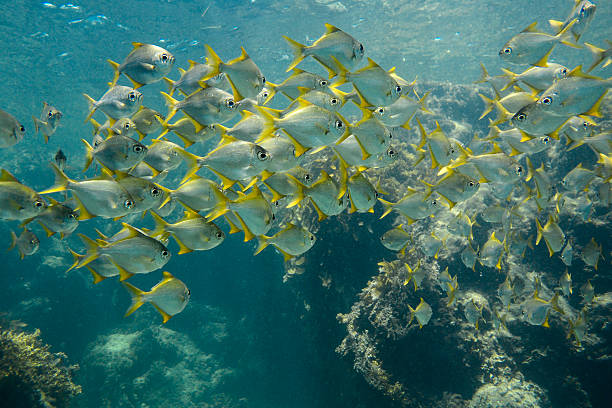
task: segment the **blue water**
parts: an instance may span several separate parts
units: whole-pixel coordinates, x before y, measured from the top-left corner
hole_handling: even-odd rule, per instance
[[[64,272],[73,262],[67,248],[83,250],[78,237],[46,238],[38,225],[32,228],[41,240],[39,252],[20,261],[16,251],[6,253],[0,277],[0,311],[27,324],[26,330],[40,328],[44,341],[82,367],[73,378],[84,390],[73,402],[74,407],[387,407],[404,406],[367,382],[361,372],[354,371],[353,356],[341,357],[335,350],[347,333],[335,315],[349,312],[370,279],[378,273],[378,262],[395,260],[397,255],[381,246],[378,238],[394,225],[392,216],[378,221],[383,207],[376,205],[376,215],[343,213],[316,226],[317,244],[306,256],[302,274],[283,281],[286,272],[281,255],[269,248],[254,258],[255,242],[243,243],[241,234],[228,235],[221,246],[213,250],[177,256],[178,248],[171,239],[172,258],[164,268],[188,284],[192,295],[188,308],[165,324],[149,304],[127,318],[122,317],[130,302],[128,293],[112,278],[94,286],[86,269]],[[106,59],[122,61],[134,41],[160,45],[175,54],[177,67],[188,67],[187,60],[204,61],[204,44],[210,44],[225,61],[238,56],[242,45],[270,82],[281,83],[292,57],[282,35],[310,44],[324,32],[324,23],[335,24],[362,42],[368,56],[407,79],[418,77],[420,91],[432,90],[437,118],[450,135],[453,122],[469,125],[469,132],[457,131],[455,137],[467,143],[474,131],[487,132],[487,120],[478,121],[482,106],[471,83],[479,78],[481,61],[492,75],[500,73],[499,49],[513,35],[535,20],[546,30],[548,18],[564,20],[573,2],[568,1],[382,1],[318,1],[291,2],[271,0],[209,2],[171,1],[87,1],[71,3],[28,1],[0,3],[0,77],[3,83],[0,108],[14,115],[27,127],[27,135],[18,145],[0,151],[0,165],[38,192],[54,184],[48,163],[60,146],[68,158],[68,175],[80,179],[85,150],[80,138],[91,140],[91,125],[83,123],[88,107],[82,93],[99,98],[113,75]],[[516,359],[512,367],[546,390],[553,407],[605,407],[610,375],[610,304],[595,309],[589,329],[599,340],[579,352],[565,337],[566,324],[560,321],[549,330],[516,322],[509,329],[516,338],[500,340],[508,355]],[[443,293],[430,287],[426,291],[434,312],[430,325],[396,341],[372,330],[385,369],[421,406],[440,406],[444,394],[455,394],[467,401],[482,383],[476,344],[453,329],[464,317],[462,308],[449,313],[442,304]],[[577,260],[571,268],[575,290],[592,277],[596,295],[612,291],[609,207],[598,206],[589,223],[566,217],[563,230],[583,247],[593,236],[604,247],[597,272]],[[505,275],[478,265],[475,273],[463,266],[458,253],[450,251],[441,258],[439,271],[450,265],[452,275],[458,274],[461,290],[477,290],[492,300]],[[525,272],[536,270],[551,283],[566,269],[557,256],[550,258],[543,244],[528,250],[524,263]],[[612,0],[600,0],[592,24],[580,40],[602,46],[612,37]],[[32,115],[37,117],[45,100],[64,112],[61,127],[47,145],[33,133]],[[553,160],[562,176],[579,162],[592,169],[596,158],[586,146]],[[550,60],[570,67],[591,62],[588,51],[558,46]],[[159,92],[167,90],[162,82],[142,87],[145,105],[161,112],[167,111]],[[121,225],[105,219],[83,222],[76,231],[94,237],[94,227],[113,235]],[[131,278],[130,282],[146,290],[159,281],[160,272]],[[18,231],[18,222],[0,222],[0,246],[10,246],[10,230]],[[486,225],[474,233],[481,246],[490,233]],[[131,217],[129,223],[151,228],[150,218]],[[299,66],[325,74],[313,60]],[[604,78],[611,77],[612,67],[593,72]],[[413,129],[405,140],[417,144],[418,134]],[[602,131],[611,127],[609,116],[601,119]],[[185,167],[168,181],[174,188]],[[400,173],[380,173],[404,183]],[[408,301],[413,308],[420,301],[418,292]],[[209,146],[194,146],[193,151],[203,155]],[[391,191],[390,197],[400,199],[402,191]],[[119,346],[115,354],[109,352],[113,343]],[[433,130],[433,120],[429,119],[425,127]],[[179,78],[175,67],[169,77]],[[571,301],[577,309],[581,299]],[[317,225],[313,213],[309,222]]]

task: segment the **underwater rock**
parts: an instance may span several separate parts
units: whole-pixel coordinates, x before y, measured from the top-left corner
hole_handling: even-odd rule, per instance
[[[521,375],[496,384],[486,384],[478,389],[470,401],[469,408],[543,408],[550,407],[546,394],[539,386],[523,379]]]
[[[0,334],[0,400],[2,406],[11,407],[37,407],[54,408],[68,407],[72,398],[82,392],[81,386],[72,382],[73,371],[79,369],[78,365],[66,366],[67,356],[63,353],[50,353],[50,346],[43,343],[38,329],[31,333],[1,329]]]

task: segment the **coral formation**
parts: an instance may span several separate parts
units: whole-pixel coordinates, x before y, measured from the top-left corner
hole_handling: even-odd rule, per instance
[[[40,338],[40,333],[38,329],[31,333],[20,332],[9,329],[1,329],[0,334],[0,400],[3,406],[20,407],[35,407],[56,408],[67,407],[71,399],[82,392],[81,387],[72,382],[73,371],[77,370],[79,365],[65,366],[67,356],[63,353],[51,353],[49,345],[44,344]]]

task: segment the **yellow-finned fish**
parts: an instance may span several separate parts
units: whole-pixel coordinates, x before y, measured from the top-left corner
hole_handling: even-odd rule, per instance
[[[129,118],[122,118],[116,121],[112,125],[110,120],[108,120],[102,125],[92,118],[89,120],[94,129],[94,140],[93,144],[95,148],[107,138],[115,135],[119,135],[127,137],[131,137],[136,130],[136,124]]]
[[[584,247],[581,252],[581,257],[585,264],[594,268],[597,270],[598,265],[598,261],[601,255],[602,246],[597,243],[593,237]]]
[[[584,42],[585,45],[591,53],[593,58],[593,62],[586,72],[590,72],[603,61],[605,61],[601,68],[606,68],[612,61],[612,41],[606,40],[608,47],[607,49],[603,49],[595,46],[591,44]]]
[[[143,95],[138,90],[125,86],[116,85],[112,87],[97,101],[92,98],[87,94],[83,94],[87,100],[89,105],[89,112],[84,122],[88,122],[96,111],[100,110],[110,118],[112,123],[116,120],[125,117],[130,117],[138,111],[142,104]]]
[[[507,274],[504,283],[500,284],[497,290],[497,295],[501,300],[504,307],[509,308],[512,300],[515,295],[514,287],[511,281],[509,273]]]
[[[436,120],[436,128],[428,134],[427,133],[421,123],[417,118],[421,139],[420,143],[418,147],[421,148],[426,145],[430,154],[431,164],[432,169],[446,166],[453,160],[460,158],[465,158],[466,154],[466,150],[456,141],[453,139],[449,139],[442,130],[438,122]]]
[[[265,167],[268,172],[276,173],[279,172],[287,172],[299,165],[299,160],[297,156],[295,147],[292,141],[281,134],[273,137],[266,138],[257,144],[267,151],[271,156],[269,161]]]
[[[146,213],[147,210],[160,208],[165,200],[168,193],[165,192],[161,186],[149,180],[133,176],[125,173],[119,172],[117,175],[116,180],[130,195],[133,199],[135,212],[141,212]]]
[[[392,164],[397,160],[399,153],[393,146],[389,146],[385,151],[376,155],[370,155],[367,159],[363,160],[363,152],[359,143],[354,135],[350,135],[340,143],[332,146],[332,148],[341,162],[347,167],[355,167],[361,171],[371,168],[379,168],[388,166]]]
[[[386,232],[381,236],[380,240],[383,246],[388,249],[394,251],[399,251],[403,255],[406,247],[412,240],[412,235],[403,229],[403,224],[401,224]]]
[[[132,138],[120,135],[115,135],[101,142],[96,147],[92,147],[85,139],[81,139],[86,147],[86,161],[83,171],[87,170],[91,164],[94,158],[103,166],[111,171],[120,170],[127,170],[144,160],[148,150],[146,146]]]
[[[36,235],[31,231],[26,228],[25,227],[23,231],[18,237],[11,229],[11,234],[12,242],[8,249],[9,251],[16,247],[20,255],[20,259],[24,259],[25,256],[29,256],[34,254],[38,251],[40,242]]]
[[[558,33],[564,30],[571,22],[575,20],[575,22],[571,28],[570,32],[572,35],[575,41],[578,41],[587,28],[594,16],[596,9],[596,5],[588,0],[576,0],[574,6],[565,21],[548,20],[555,33]]]
[[[235,100],[239,101],[246,98],[255,98],[263,89],[266,82],[265,78],[257,66],[247,53],[243,46],[241,49],[241,55],[225,64],[210,46],[206,45],[206,50],[207,62],[212,67],[212,71],[202,80],[204,81],[222,73],[226,74],[232,88]]]
[[[224,123],[232,119],[238,112],[238,104],[230,93],[220,89],[211,87],[202,88],[179,101],[164,92],[161,92],[165,99],[169,110],[164,122],[166,123],[180,110],[188,117],[194,121],[196,132],[200,132],[206,124],[219,124]]]
[[[152,211],[151,214],[155,222],[155,230],[151,232],[151,236],[157,237],[169,234],[173,236],[180,248],[179,255],[197,250],[209,250],[215,248],[223,242],[225,235],[221,229],[214,223],[207,220],[196,212],[190,210],[186,210],[182,219],[175,223],[169,223],[162,219],[159,215]]]
[[[283,116],[290,112],[295,108],[299,107],[299,98],[312,104],[333,112],[338,112],[344,105],[346,101],[345,93],[333,87],[329,87],[322,90],[308,90],[310,89],[300,87],[299,89],[302,93],[297,99],[291,102],[279,115]]]
[[[586,74],[582,72],[582,66],[578,66],[572,70],[564,80],[556,81],[549,88],[542,92],[537,102],[545,113],[566,117],[583,114],[592,116],[601,117],[602,115],[599,111],[599,107],[609,89],[612,88],[612,78],[604,79]]]
[[[136,128],[135,130],[139,135],[139,139],[141,140],[149,134],[154,133],[160,129],[165,119],[164,116],[155,110],[147,107],[141,106],[139,109],[131,118]]]
[[[44,138],[46,143],[48,143],[49,138],[55,133],[59,125],[60,120],[63,116],[62,112],[56,108],[50,105],[46,102],[43,102],[43,108],[41,113],[40,118],[32,117],[35,125],[36,132],[42,132]]]
[[[414,309],[408,305],[410,312],[410,316],[409,325],[415,317],[421,330],[423,326],[427,325],[433,313],[431,307],[420,297],[420,303]]]
[[[374,206],[377,202],[377,198],[379,197],[379,188],[375,187],[362,172],[357,171],[357,172],[347,179],[347,185],[351,206],[349,213],[359,212],[362,213],[367,212],[374,213]]]
[[[73,192],[75,198],[78,204],[79,216],[79,220],[86,220],[98,216],[105,218],[112,218],[121,217],[136,210],[134,200],[126,190],[116,181],[104,173],[98,178],[80,181],[70,180],[54,163],[50,163],[55,175],[55,185],[39,194],[47,194],[69,190]]]
[[[533,295],[521,304],[523,319],[532,325],[541,325],[548,328],[550,326],[548,321],[550,312],[552,308],[558,309],[558,294],[556,294],[548,301],[540,298],[537,289]]]
[[[497,126],[491,126],[487,140],[500,139],[503,143],[501,147],[509,156],[513,156],[525,153],[529,155],[541,152],[547,149],[552,145],[551,141],[551,137],[547,135],[534,137],[525,134],[522,130],[515,128],[501,131]],[[507,148],[503,146],[507,144]]]
[[[171,97],[176,89],[186,96],[196,91],[201,88],[200,82],[204,82],[207,86],[214,87],[221,89],[229,89],[230,87],[227,77],[224,73],[220,73],[211,77],[210,76],[214,69],[210,64],[204,64],[189,60],[189,68],[186,70],[179,68],[178,69],[181,75],[179,79],[175,81],[173,81],[164,76],[164,81],[168,84],[169,90],[168,92]]]
[[[564,295],[564,296],[569,297],[572,293],[572,283],[571,274],[569,274],[567,268],[563,274],[560,278],[559,281],[559,285]]]
[[[187,117],[185,117],[178,120],[174,123],[162,123],[163,130],[158,138],[162,137],[167,133],[171,131],[175,133],[181,140],[184,144],[185,149],[196,143],[202,143],[221,135],[222,131],[220,125],[211,124],[205,125],[199,124]]]
[[[482,312],[484,305],[477,306],[473,299],[471,299],[464,305],[464,314],[468,322],[474,325],[477,330],[479,329],[479,321],[483,319]]]
[[[563,263],[567,266],[571,266],[571,265],[573,261],[573,248],[569,239],[568,241],[560,255],[560,257]]]
[[[481,265],[489,267],[494,267],[500,270],[501,268],[501,263],[503,256],[506,251],[506,240],[505,236],[503,242],[498,239],[495,235],[495,231],[493,231],[491,235],[480,250],[479,261]]]
[[[584,309],[573,319],[568,319],[570,328],[569,332],[567,336],[569,339],[573,335],[575,339],[578,346],[581,346],[581,342],[586,334],[587,328],[586,313],[586,309],[582,308]]]
[[[34,220],[36,220],[42,227],[45,231],[48,237],[52,236],[56,233],[60,233],[61,238],[71,234],[78,226],[78,213],[70,207],[60,203],[51,197],[47,198],[51,204],[35,217],[24,221],[23,226]]]
[[[18,120],[12,115],[0,109],[0,148],[5,148],[13,146],[22,140],[25,135],[26,130],[24,126],[20,124]]]
[[[253,143],[235,139],[229,136],[225,135],[218,147],[211,151],[204,157],[197,156],[183,150],[180,153],[186,161],[189,169],[183,179],[185,181],[204,166],[217,175],[222,181],[224,189],[230,188],[235,182],[245,180],[251,180],[255,177],[264,172],[268,163],[271,159],[271,155],[262,147]],[[267,177],[262,176],[262,181]]]
[[[254,143],[259,140],[265,128],[266,120],[261,115],[253,113],[249,111],[242,111],[241,113],[242,119],[230,128],[226,128],[221,125],[216,125],[221,129],[222,134],[230,136],[236,139]]]
[[[265,121],[265,128],[263,134],[260,140],[271,135],[277,130],[282,129],[295,145],[296,150],[296,154],[299,158],[304,152],[314,148],[317,151],[334,143],[347,133],[347,123],[338,113],[332,112],[310,103],[304,100],[299,99],[299,107],[280,118],[276,117],[268,108],[258,108]]]
[[[570,116],[558,116],[546,111],[541,103],[535,102],[527,105],[513,115],[507,111],[499,104],[495,105],[504,117],[511,121],[513,126],[523,131],[528,135],[527,139],[532,138],[538,135],[549,135],[554,138],[558,138],[558,133],[567,121]]]
[[[349,131],[356,139],[362,150],[362,157],[364,161],[372,155],[380,154],[388,148],[392,140],[393,136],[392,132],[383,124],[377,119],[373,115],[372,111],[366,109],[362,109],[362,119],[358,122],[349,126]]]
[[[406,269],[408,277],[405,280],[403,284],[405,286],[411,281],[413,282],[415,293],[419,288],[423,280],[424,280],[427,275],[427,271],[423,268],[421,268],[421,262],[419,258],[416,266],[412,269],[406,262],[404,265]]]
[[[329,84],[330,81],[316,74],[305,71],[297,68],[290,69],[293,73],[280,84],[275,84],[268,82],[266,86],[270,89],[270,91],[266,101],[270,100],[277,93],[281,93],[293,101],[303,94],[300,88],[311,90],[324,90]]]
[[[166,189],[170,196],[161,204],[164,205],[172,199],[177,201],[186,208],[196,211],[207,211],[212,209],[221,203],[226,201],[227,199],[222,192],[220,186],[213,181],[193,174],[190,179],[180,185],[177,189],[173,190]]]
[[[107,60],[114,70],[114,77],[111,86],[115,86],[121,74],[124,74],[133,83],[134,89],[160,80],[171,71],[175,61],[175,57],[168,51],[156,45],[133,42],[133,49],[127,56],[121,64],[115,62],[111,60]]]
[[[537,235],[536,242],[537,246],[543,237],[549,251],[549,255],[552,256],[556,252],[558,252],[562,249],[565,242],[565,235],[562,230],[554,219],[552,215],[549,215],[548,222],[542,227],[539,221],[536,216]]]
[[[236,216],[244,233],[246,241],[260,235],[265,235],[270,229],[275,219],[273,209],[261,192],[257,186],[253,186],[251,192],[247,195],[240,193],[238,199],[230,201],[229,200],[224,203],[224,208],[220,208],[212,212],[206,217],[211,221],[219,215],[231,210]]]
[[[326,32],[310,46],[306,46],[295,41],[286,36],[283,36],[293,50],[294,59],[287,70],[287,72],[293,69],[307,56],[311,56],[328,70],[331,78],[339,71],[339,63],[350,70],[354,69],[362,59],[364,55],[364,48],[362,44],[350,35],[338,28],[330,24],[325,24]]]
[[[435,184],[431,184],[423,182],[426,186],[439,195],[448,202],[450,208],[452,208],[459,202],[467,200],[475,194],[480,189],[480,182],[477,180],[461,173],[449,169],[448,173]]]
[[[314,183],[315,179],[312,174],[300,166],[297,166],[287,171],[276,173],[267,178],[263,183],[273,195],[272,201],[275,202],[287,196],[291,200],[286,207],[290,208],[296,205],[301,206],[302,201],[305,199],[304,192],[304,187],[309,187]]]
[[[494,149],[489,153],[478,155],[472,155],[467,152],[467,157],[461,157],[452,162],[447,166],[442,168],[437,175],[445,174],[449,169],[456,169],[461,172],[461,166],[468,164],[474,165],[482,177],[480,182],[484,182],[515,183],[522,179],[525,175],[524,169],[522,165],[512,158],[504,153],[498,145],[494,144]]]
[[[589,278],[580,288],[581,295],[583,296],[584,303],[591,303],[595,296],[594,293],[594,288],[591,283],[591,282]]]
[[[361,99],[361,107],[375,106],[387,106],[391,105],[398,100],[402,93],[402,88],[390,74],[395,70],[386,71],[370,58],[368,58],[368,65],[354,72],[350,72],[343,66],[339,64],[338,78],[334,82],[333,86],[339,86],[346,82],[351,82]]]
[[[525,106],[538,100],[537,94],[530,92],[526,92],[519,88],[518,87],[517,91],[500,98],[492,99],[479,93],[480,98],[482,99],[485,105],[485,109],[478,119],[482,119],[490,113],[495,108],[500,105],[504,107],[506,111],[514,114]],[[505,115],[499,112],[497,119],[492,123],[496,125],[505,121]]]
[[[255,254],[256,255],[264,249],[270,244],[272,245],[284,255],[285,262],[292,258],[303,254],[312,248],[316,241],[316,237],[305,228],[303,227],[299,227],[289,222],[288,225],[282,230],[270,237],[264,235],[258,236],[259,244]]]
[[[380,218],[384,217],[393,210],[395,210],[408,219],[408,224],[412,224],[414,221],[425,218],[429,216],[433,216],[441,210],[442,206],[436,197],[431,197],[431,191],[421,191],[410,188],[408,188],[408,193],[397,202],[393,203],[380,198],[377,199],[385,206],[385,211]]]
[[[175,169],[182,163],[182,156],[179,154],[184,150],[176,144],[163,139],[155,139],[148,148],[147,153],[144,159],[144,162],[151,167],[158,173],[165,171],[170,171]]]
[[[515,84],[516,82],[520,82],[528,86],[530,89],[540,91],[544,90],[551,86],[555,80],[566,78],[569,71],[565,66],[555,63],[547,63],[547,65],[542,67],[537,66],[533,66],[521,73],[517,74],[509,70],[502,68],[503,73],[509,80],[506,86],[501,90],[504,90]]]
[[[425,113],[433,114],[427,107],[426,102],[429,92],[427,92],[420,98],[416,100],[404,94],[392,104],[388,106],[380,106],[374,109],[374,116],[380,120],[385,125],[391,127],[403,127],[407,129],[411,129],[409,123],[418,111]],[[405,92],[403,85],[402,87],[402,92]]]
[[[171,254],[167,247],[162,243],[148,235],[144,231],[122,222],[123,230],[121,239],[112,242],[102,239],[94,240],[82,234],[78,234],[87,248],[87,254],[69,269],[84,267],[92,261],[104,255],[108,256],[120,272],[120,280],[124,280],[136,274],[146,274],[161,268],[169,261]]]
[[[36,216],[43,212],[47,206],[46,201],[37,193],[29,187],[20,183],[13,175],[4,169],[0,169],[0,219],[9,220],[25,220]]]
[[[461,253],[461,259],[464,265],[468,268],[475,270],[475,266],[477,258],[478,258],[477,251],[473,249],[470,243],[468,241],[468,244]]]
[[[561,183],[566,190],[573,192],[587,191],[592,181],[597,177],[594,171],[583,167],[581,162],[576,167],[566,174],[561,181]]]
[[[321,170],[321,174],[318,180],[311,186],[305,189],[305,194],[313,205],[319,217],[319,222],[330,216],[334,216],[340,214],[348,206],[349,200],[347,194],[346,180],[341,180],[340,185],[323,170]]]
[[[162,316],[165,324],[169,319],[183,310],[187,304],[190,298],[190,291],[184,283],[170,274],[169,272],[164,271],[162,280],[149,291],[145,292],[126,282],[122,282],[124,286],[132,296],[132,303],[125,315],[126,317],[134,312],[146,302],[150,302]]]
[[[559,42],[572,47],[578,48],[580,47],[566,40],[566,36],[577,21],[573,20],[562,30],[555,36],[541,32],[536,30],[537,22],[532,23],[521,32],[510,39],[499,52],[499,56],[505,61],[515,64],[528,64],[543,67],[547,65],[547,60],[553,49]]]
[[[565,135],[567,139],[566,143],[570,149],[577,147],[583,143],[582,141],[587,137],[592,135],[596,126],[592,123],[578,116],[573,116],[565,123],[558,133],[560,135]]]

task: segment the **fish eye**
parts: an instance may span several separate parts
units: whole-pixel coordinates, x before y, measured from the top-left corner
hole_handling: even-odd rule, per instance
[[[522,166],[517,166],[516,169],[516,174],[520,176],[521,175],[523,171]]]
[[[76,214],[74,213],[70,213],[68,216],[69,218],[74,219],[76,218]]]
[[[310,237],[310,241],[314,241],[315,238],[314,235],[311,234]]]
[[[169,58],[167,54],[166,55],[165,53],[161,55],[161,61],[163,62],[167,62]]]
[[[381,115],[384,114],[385,110],[383,107],[380,107],[376,109],[376,112]]]
[[[304,176],[304,180],[306,181],[310,181],[311,179],[311,175],[308,173],[307,172]]]
[[[508,47],[506,47],[501,51],[505,54],[508,55],[512,54],[512,48]]]
[[[567,74],[567,70],[566,68],[562,68],[561,71],[561,75],[565,77]]]
[[[141,153],[143,150],[143,146],[141,145],[134,145],[133,147],[133,151],[136,153]]]
[[[395,90],[398,94],[401,93],[402,89],[400,85],[397,85],[395,88]]]
[[[431,204],[433,207],[437,207],[438,203],[437,200],[432,200]]]
[[[168,251],[164,249],[161,253],[162,257],[164,257],[164,258],[169,256],[169,252]]]
[[[526,114],[522,113],[519,113],[516,117],[516,118],[519,122],[523,122],[526,118],[527,117]]]
[[[319,85],[322,87],[324,87],[328,85],[328,81],[323,79],[319,81]]]
[[[128,95],[128,99],[131,101],[135,101],[136,99],[136,94],[134,92],[130,92]]]
[[[123,204],[125,208],[130,209],[133,207],[134,203],[132,200],[128,199],[126,199]]]
[[[269,95],[269,93],[267,92],[265,92],[262,94],[263,98],[267,98]]]
[[[340,120],[336,120],[335,122],[335,126],[338,130],[339,129],[343,128],[343,122]]]
[[[337,98],[332,98],[330,101],[331,105],[337,105],[339,102]]]
[[[360,52],[362,52],[363,54],[364,49],[363,44],[360,44],[359,47]]]
[[[589,123],[585,121],[586,122],[582,122],[584,123],[582,124],[585,129],[588,129],[589,125]]]
[[[131,124],[130,123],[126,123],[124,126],[125,131],[126,130],[129,130],[131,128]]]
[[[375,198],[379,198],[380,196],[380,194],[379,193],[375,191],[374,196],[375,194]]]
[[[475,183],[474,182],[470,180],[468,183],[469,187],[474,187],[475,185]]]
[[[394,149],[389,149],[387,152],[388,156],[392,158],[395,157],[396,153]]]
[[[271,218],[273,222],[276,218],[274,213],[272,213],[272,217]]]
[[[547,144],[550,142],[550,138],[547,136],[546,136],[542,138],[542,143]]]
[[[153,187],[150,192],[153,197],[156,197],[160,195],[161,191],[159,188],[155,187]]]
[[[21,125],[19,129],[21,133],[22,132],[26,132],[24,131],[26,130],[24,126]]]
[[[38,208],[41,208],[43,206],[43,202],[39,200],[37,200],[34,202],[34,206]]]
[[[219,231],[216,233],[216,237],[220,239],[221,238],[223,237],[223,232]]]
[[[268,157],[267,153],[264,151],[259,151],[257,154],[258,159],[262,161],[266,160]]]
[[[227,101],[226,99],[226,103],[225,101],[227,107],[231,109],[232,108],[235,106],[235,103],[233,99],[228,99]]]
[[[264,76],[262,76],[261,79],[262,84],[265,84],[266,82],[266,80]]]
[[[549,96],[545,97],[541,99],[541,103],[548,106],[549,105],[552,103],[552,97],[547,97]]]
[[[455,150],[452,146],[450,149],[450,154],[454,154],[455,152]]]
[[[49,111],[48,114],[48,118],[52,118],[54,115],[55,114],[51,111]]]

